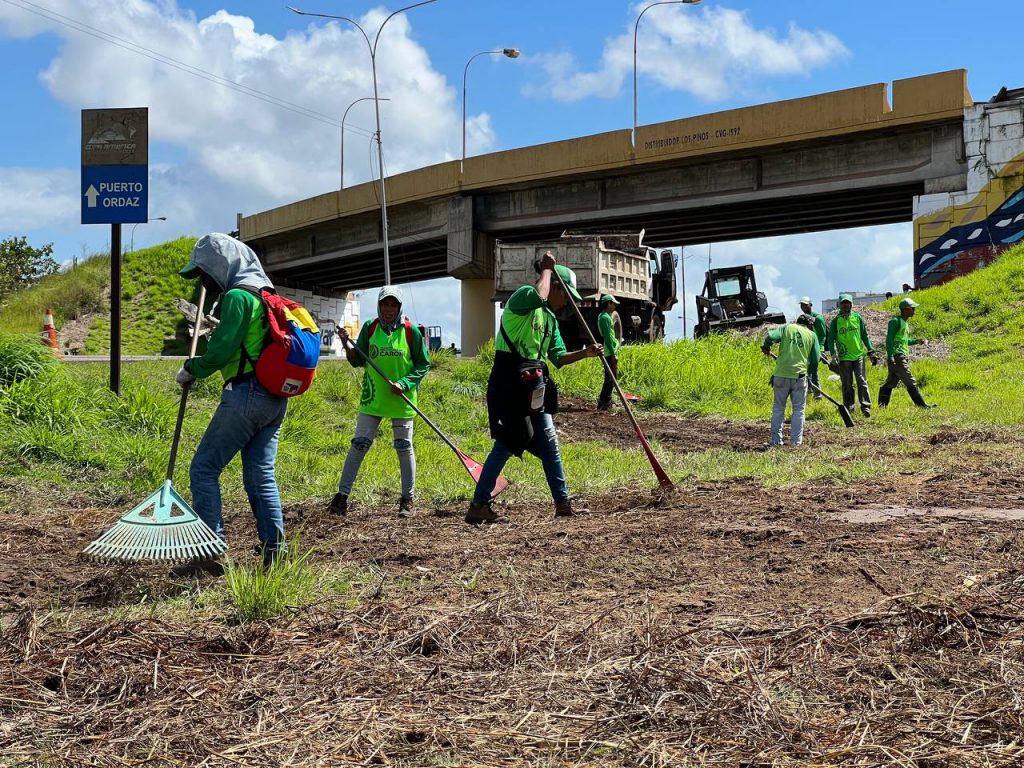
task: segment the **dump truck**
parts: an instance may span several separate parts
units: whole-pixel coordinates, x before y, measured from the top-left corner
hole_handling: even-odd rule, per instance
[[[627,343],[643,343],[656,341],[665,335],[665,313],[677,303],[675,261],[670,250],[657,251],[643,244],[644,231],[636,232],[586,233],[566,231],[559,239],[526,243],[497,243],[495,258],[495,293],[491,300],[504,303],[514,290],[525,284],[534,284],[537,279],[536,264],[548,250],[554,254],[557,263],[566,265],[576,273],[578,290],[583,299],[579,308],[592,331],[597,337],[597,320],[600,313],[599,298],[608,293],[620,302],[617,310],[621,320],[623,340]],[[578,348],[590,340],[570,308],[566,307],[558,316],[560,333],[569,349]]]
[[[697,322],[694,328],[694,339],[700,338],[710,333],[732,329],[756,327],[765,324],[783,324],[787,321],[784,313],[767,313],[768,303],[765,294],[757,289],[753,265],[716,268],[706,272],[704,285],[701,294],[696,296]]]

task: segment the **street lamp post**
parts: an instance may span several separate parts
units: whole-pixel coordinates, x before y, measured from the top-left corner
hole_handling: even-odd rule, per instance
[[[504,48],[499,50],[483,51],[477,53],[470,57],[464,68],[462,116],[462,163],[464,163],[466,156],[466,126],[467,104],[467,86],[468,70],[470,65],[475,58],[484,55],[495,55],[500,54],[511,59],[517,59],[520,55],[520,50],[517,48]],[[460,172],[462,168],[462,164],[460,162]]]
[[[391,284],[391,278],[386,197],[379,105],[380,101],[376,73],[376,51],[381,33],[388,22],[396,15],[415,8],[436,2],[438,0],[424,0],[399,9],[387,16],[379,28],[372,44],[367,34],[360,24],[352,18],[344,16],[309,12],[305,12],[291,6],[285,6],[297,15],[325,18],[348,22],[357,28],[365,39],[370,54],[374,93],[373,97],[375,109],[376,127],[376,141],[378,149],[379,179],[384,259],[385,284]]]
[[[143,222],[138,222],[133,225],[131,232],[129,252],[134,252],[134,234],[136,227]],[[161,216],[147,219],[147,223],[155,221],[167,221],[166,217]]]
[[[350,103],[343,114],[343,118],[341,122],[340,157],[340,182],[339,189],[344,189],[344,137],[345,123],[349,110],[358,103],[363,101],[374,100],[374,97],[362,97]],[[380,101],[390,101],[390,98],[381,98]]]
[[[656,6],[671,4],[685,4],[694,5],[699,4],[702,0],[660,0],[662,1],[652,3],[643,8],[636,20],[634,28],[633,65],[633,136],[634,148],[636,144],[636,133],[638,124],[637,69],[637,49],[638,29],[640,21],[648,10]]]

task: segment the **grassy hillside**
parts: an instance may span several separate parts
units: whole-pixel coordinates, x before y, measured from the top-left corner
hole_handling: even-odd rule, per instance
[[[176,298],[188,297],[194,300],[196,285],[180,278],[177,273],[188,259],[196,238],[185,237],[126,255],[122,263],[122,348],[124,354],[184,354],[187,350],[184,321],[173,303]],[[0,308],[0,326],[15,332],[36,333],[40,330],[43,313],[47,307],[53,308],[58,331],[64,331],[71,321],[87,323],[83,353],[104,354],[109,351],[109,316],[110,256],[101,255],[90,258],[71,270],[47,277],[33,289],[16,294]]]

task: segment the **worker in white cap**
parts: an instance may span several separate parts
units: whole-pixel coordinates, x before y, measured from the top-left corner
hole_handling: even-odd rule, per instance
[[[820,350],[824,351],[827,337],[827,328],[824,316],[820,313],[813,311],[813,305],[810,297],[805,296],[800,299],[799,304],[802,314],[812,318],[814,326],[813,330],[818,340]],[[817,368],[815,367],[814,371],[809,374],[810,383],[816,388],[820,389]],[[820,391],[812,390],[814,399],[819,400],[823,397]]]

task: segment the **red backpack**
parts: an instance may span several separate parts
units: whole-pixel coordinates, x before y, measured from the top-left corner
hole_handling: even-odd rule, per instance
[[[405,329],[405,334],[408,347],[409,345],[410,353],[413,348],[413,338],[412,324],[410,318],[405,318],[402,323]],[[379,318],[374,318],[371,322],[368,331],[368,339],[374,334],[379,326]]]
[[[291,397],[303,394],[309,387],[314,379],[320,352],[320,331],[308,311],[298,303],[280,296],[271,290],[263,289],[258,295],[265,308],[268,327],[265,347],[254,362],[243,345],[242,356],[253,364],[256,378],[271,394],[282,397]]]

